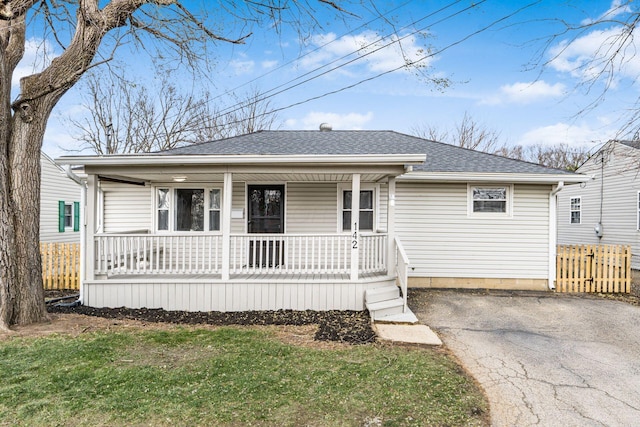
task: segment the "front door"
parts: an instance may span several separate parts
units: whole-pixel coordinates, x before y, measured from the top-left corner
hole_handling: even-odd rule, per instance
[[[248,185],[248,201],[247,216],[249,233],[269,234],[284,233],[284,203],[285,199],[284,185]],[[258,237],[250,239],[249,252],[249,262],[250,266],[273,267],[283,264],[284,246],[279,239],[264,237]]]

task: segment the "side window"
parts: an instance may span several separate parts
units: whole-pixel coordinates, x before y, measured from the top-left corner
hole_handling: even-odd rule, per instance
[[[76,231],[80,230],[80,202],[72,202],[58,201],[58,211],[59,219],[58,223],[59,227],[59,232],[63,232],[71,230]]]
[[[360,203],[359,226],[359,230],[373,230],[374,224],[374,195],[372,190],[362,190],[360,193]],[[349,231],[351,228],[351,222],[352,214],[351,210],[352,204],[352,191],[348,190],[344,190],[342,197],[342,227],[343,231]]]
[[[581,197],[571,197],[570,200],[570,224],[581,224]]]
[[[497,187],[472,187],[471,191],[472,195],[472,213],[507,213],[507,207],[508,203],[507,199],[508,195],[508,187],[495,186]]]

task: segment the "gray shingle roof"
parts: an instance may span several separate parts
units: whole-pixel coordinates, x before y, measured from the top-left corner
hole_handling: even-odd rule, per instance
[[[160,155],[352,155],[379,154],[427,154],[426,162],[421,165],[414,166],[414,171],[437,172],[485,173],[555,174],[571,172],[548,168],[535,164],[471,150],[396,132],[379,130],[367,131],[354,130],[346,131],[335,130],[322,132],[317,130],[287,131],[262,131],[240,136],[192,145],[156,153]]]
[[[632,148],[639,149],[640,149],[640,141],[629,141],[621,140],[617,142],[619,142],[622,144],[623,144]]]

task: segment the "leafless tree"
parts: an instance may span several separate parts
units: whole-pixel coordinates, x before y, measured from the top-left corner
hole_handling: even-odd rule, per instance
[[[158,58],[165,58],[183,66],[202,67],[217,42],[242,43],[250,34],[252,24],[275,29],[292,26],[308,34],[320,26],[315,9],[321,8],[345,19],[351,16],[344,13],[343,4],[325,0],[308,0],[293,2],[282,0],[250,1],[242,2],[223,0],[208,8],[197,12],[179,0],[89,0],[67,1],[37,0],[3,0],[0,4],[0,316],[0,328],[7,329],[11,325],[39,322],[47,319],[43,295],[39,246],[40,151],[48,118],[61,97],[90,69],[110,61],[125,43]],[[20,79],[19,91],[12,102],[12,79],[26,48],[27,33],[52,43],[62,52],[41,70]],[[225,29],[227,35],[212,28]],[[232,29],[235,23],[240,30]]]
[[[574,171],[587,159],[589,154],[585,146],[572,147],[567,144],[551,145],[536,144],[531,146],[513,145],[501,141],[498,133],[475,121],[469,114],[465,113],[461,122],[456,125],[452,131],[443,130],[433,126],[422,126],[413,131],[417,136],[466,148],[539,164],[547,167]]]
[[[81,142],[80,150],[89,149],[97,154],[140,153],[166,150],[192,143],[232,136],[274,126],[277,116],[270,111],[271,100],[262,98],[260,92],[255,90],[243,101],[237,96],[231,98],[232,104],[238,106],[225,112],[216,107],[208,92],[197,98],[192,92],[184,93],[172,83],[165,73],[151,89],[143,83],[133,83],[130,79],[118,78],[102,73],[90,73],[84,84],[82,93],[86,114],[70,116],[68,122],[75,131],[75,138]]]
[[[466,112],[461,121],[455,125],[451,131],[433,126],[425,126],[414,128],[413,133],[421,137],[454,145],[473,150],[487,152],[494,152],[500,148],[500,134],[475,120]]]

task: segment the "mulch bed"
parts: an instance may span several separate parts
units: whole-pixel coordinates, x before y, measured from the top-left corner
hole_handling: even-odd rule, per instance
[[[201,312],[169,311],[161,309],[98,308],[89,307],[80,305],[70,307],[55,303],[47,306],[49,313],[72,313],[114,319],[125,319],[154,322],[195,325],[199,324],[218,325],[288,325],[299,326],[317,324],[318,328],[314,338],[319,341],[333,341],[354,344],[363,344],[375,342],[376,336],[372,329],[369,314],[365,311],[299,311],[287,310],[265,311],[225,312]]]

